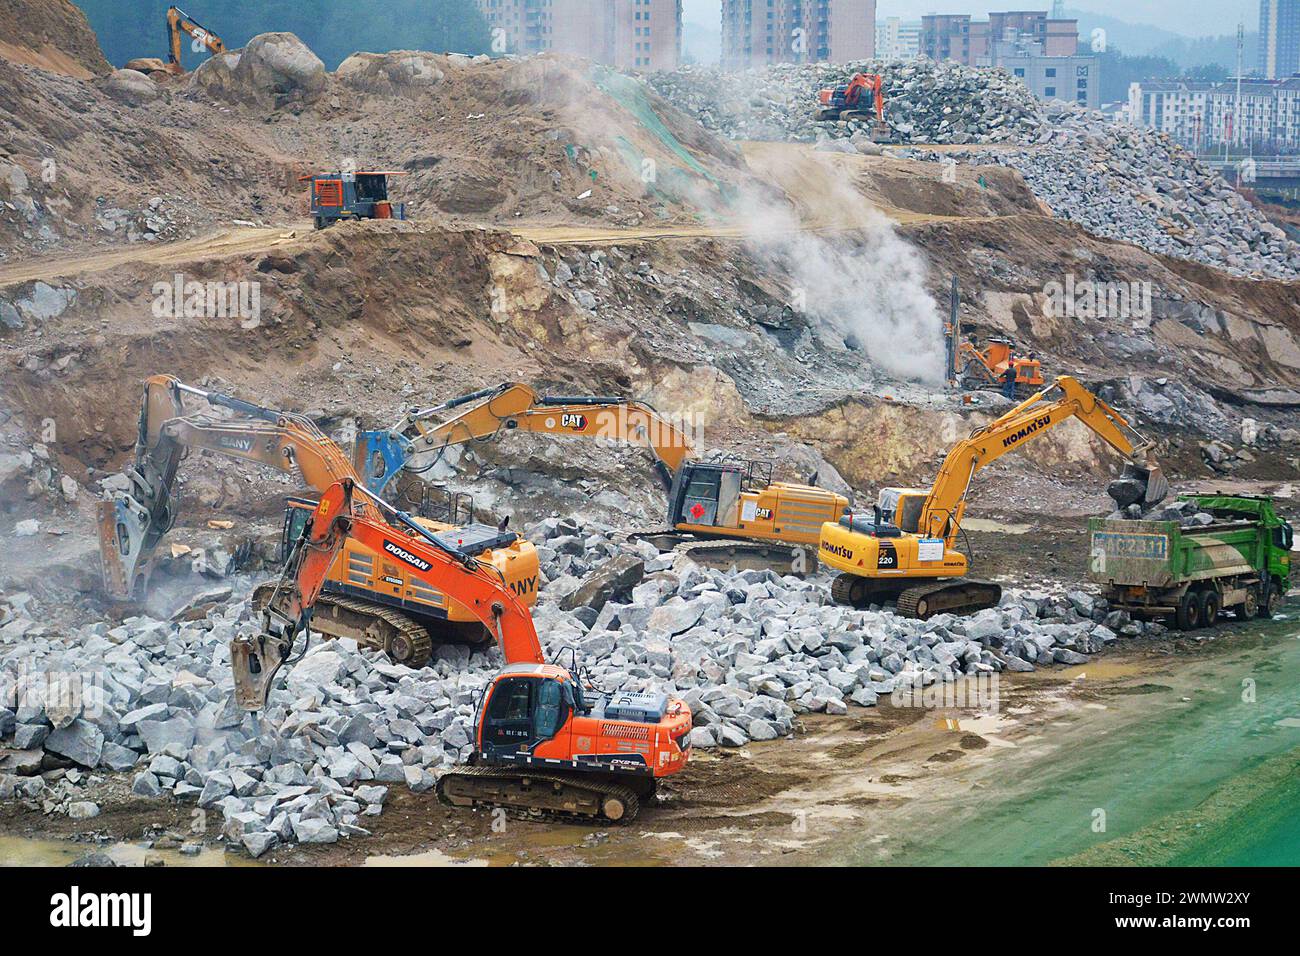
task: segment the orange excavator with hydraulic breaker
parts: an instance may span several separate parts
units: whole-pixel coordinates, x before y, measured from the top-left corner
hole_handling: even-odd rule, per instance
[[[182,60],[182,33],[190,38],[195,52],[205,50],[214,55],[226,52],[224,41],[216,33],[201,25],[192,17],[175,6],[170,6],[166,13],[166,22],[168,49],[168,58],[165,63],[157,57],[144,57],[129,60],[124,68],[149,74],[162,73],[180,76],[186,72]]]
[[[192,448],[297,474],[319,493],[345,478],[360,480],[349,458],[310,419],[184,384],[172,376],[156,375],[146,381],[133,464],[124,474],[128,488],[99,503],[98,524],[105,590],[115,600],[143,600],[156,548],[177,519],[176,479],[179,465]],[[347,542],[328,574],[318,608],[318,630],[384,649],[394,660],[417,668],[428,661],[434,640],[487,640],[476,615],[456,598],[412,578],[400,561],[355,542]],[[539,562],[534,545],[502,527],[472,523],[458,523],[459,509],[449,507],[448,523],[423,516],[412,519],[449,547],[495,569],[519,598],[530,605],[536,601]],[[296,538],[316,501],[291,497],[285,520],[285,538]],[[265,586],[254,593],[254,604],[260,606],[268,598]],[[202,406],[186,408],[185,398],[201,400]],[[236,417],[213,417],[220,409]]]
[[[230,644],[237,705],[248,711],[264,710],[277,671],[306,653],[315,608],[329,571],[348,541],[357,541],[374,552],[392,556],[426,586],[455,596],[497,638],[507,665],[488,686],[477,707],[471,764],[447,771],[438,780],[438,798],[454,807],[499,806],[525,812],[627,823],[635,817],[641,802],[653,796],[659,780],[683,769],[690,753],[691,712],[683,701],[665,695],[593,692],[573,670],[546,661],[530,614],[494,567],[456,550],[348,477],[326,489],[307,523],[263,613],[261,633],[237,636]]]
[[[846,85],[823,89],[818,92],[818,107],[814,112],[813,118],[815,122],[868,121],[872,123],[870,135],[873,142],[888,143],[895,139],[892,129],[885,119],[884,78],[877,74],[856,73]]]
[[[458,397],[431,408],[412,409],[390,429],[365,432],[358,436],[355,464],[370,489],[378,491],[400,471],[426,472],[450,446],[494,439],[518,431],[606,440],[649,448],[668,494],[667,529],[635,533],[663,550],[681,550],[701,564],[726,567],[777,565],[787,570],[796,564],[795,551],[816,544],[822,522],[838,520],[848,507],[847,497],[815,486],[771,480],[771,463],[742,460],[692,461],[693,444],[685,427],[672,423],[647,403],[617,396],[573,395],[547,396],[522,383],[506,383]],[[431,453],[431,461],[416,458]]]
[[[969,558],[956,549],[969,488],[976,473],[1006,453],[1016,451],[1070,417],[1078,419],[1126,459],[1123,478],[1111,484],[1110,494],[1123,506],[1141,498],[1148,507],[1164,499],[1169,486],[1154,457],[1154,443],[1140,436],[1128,421],[1071,376],[1059,376],[1051,387],[1040,391],[951,448],[930,489],[882,488],[873,515],[851,513],[822,527],[819,560],[839,573],[832,583],[833,599],[860,608],[876,603],[895,602],[899,615],[924,619],[943,612],[966,613],[997,605],[1002,589],[995,583],[965,579]]]

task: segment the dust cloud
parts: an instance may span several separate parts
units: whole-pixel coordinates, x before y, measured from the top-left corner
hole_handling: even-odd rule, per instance
[[[862,354],[867,362],[894,377],[937,387],[943,383],[944,365],[943,319],[934,298],[927,290],[927,265],[920,251],[896,233],[893,222],[847,183],[836,182],[830,193],[819,196],[817,207],[799,212],[773,194],[757,195],[743,194],[730,211],[731,219],[744,229],[746,245],[758,259],[789,279],[793,307],[808,317],[821,331],[831,333]]]

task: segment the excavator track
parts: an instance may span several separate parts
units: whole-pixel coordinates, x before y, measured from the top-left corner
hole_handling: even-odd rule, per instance
[[[549,773],[498,767],[466,766],[449,769],[439,778],[436,791],[440,802],[450,806],[468,808],[479,806],[500,807],[528,817],[562,820],[597,819],[621,825],[628,824],[638,815],[640,800],[633,788],[620,784],[586,779],[580,774]]]
[[[362,645],[383,650],[394,662],[417,668],[425,666],[432,655],[432,639],[427,629],[420,623],[398,610],[344,595],[322,593],[316,602],[312,618],[313,629],[327,636],[353,639]],[[256,588],[253,600],[255,610],[261,612],[273,591],[273,585],[266,584]]]
[[[953,579],[926,583],[908,588],[899,593],[896,600],[897,613],[901,616],[924,620],[941,613],[965,614],[995,606],[1001,598],[1002,588],[998,585],[990,582],[962,579]]]
[[[804,576],[817,568],[816,547],[789,544],[777,541],[760,541],[726,538],[707,539],[694,537],[670,530],[636,532],[629,536],[634,539],[647,540],[662,551],[683,554],[702,566],[724,571],[737,570],[771,570],[783,575],[790,574]]]

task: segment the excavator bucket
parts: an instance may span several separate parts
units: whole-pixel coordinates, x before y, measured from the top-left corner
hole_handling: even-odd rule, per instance
[[[1133,504],[1139,504],[1144,511],[1164,500],[1169,490],[1168,482],[1159,465],[1150,459],[1144,466],[1131,462],[1126,463],[1122,475],[1109,484],[1108,493],[1116,503],[1117,508],[1121,510]]]

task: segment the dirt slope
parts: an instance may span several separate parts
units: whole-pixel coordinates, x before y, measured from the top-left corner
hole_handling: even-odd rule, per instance
[[[0,0],[0,58],[84,79],[110,72],[112,68],[103,55],[95,35],[81,10],[69,0]]]

